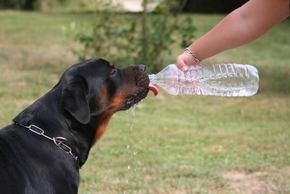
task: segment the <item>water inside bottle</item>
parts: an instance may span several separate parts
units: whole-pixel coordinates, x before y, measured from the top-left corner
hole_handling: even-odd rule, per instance
[[[252,66],[248,65],[236,64],[219,64],[215,65],[190,66],[190,68],[187,72],[183,72],[172,66],[170,71],[165,71],[159,75],[158,73],[154,79],[158,86],[162,88],[170,94],[173,95],[203,95],[226,96],[250,96],[254,95],[257,91],[259,78],[257,69]]]

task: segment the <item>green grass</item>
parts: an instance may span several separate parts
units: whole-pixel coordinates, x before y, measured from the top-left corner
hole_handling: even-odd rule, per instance
[[[249,98],[233,98],[190,96],[175,97],[169,95],[162,91],[159,96],[155,97],[151,94],[138,105],[136,109],[117,113],[111,121],[105,135],[92,149],[88,161],[81,170],[80,194],[91,194],[100,193],[104,194],[159,193],[182,194],[201,193],[225,194],[244,193],[290,193],[290,54],[290,40],[289,36],[290,26],[290,20],[286,20],[255,42],[243,47],[222,53],[204,62],[209,63],[234,62],[239,63],[248,63],[256,66],[260,74],[260,88],[258,94]],[[88,26],[93,19],[91,14],[59,14],[0,11],[0,127],[7,125],[20,111],[53,87],[65,69],[77,62],[77,58],[69,51],[79,46],[71,40],[65,38],[61,29],[65,26],[68,30],[71,23],[75,24],[78,30]],[[198,29],[196,36],[202,35],[221,19],[224,15],[191,15],[194,19],[194,24]],[[167,57],[166,63],[174,63],[175,56],[183,50],[175,46],[172,55]]]

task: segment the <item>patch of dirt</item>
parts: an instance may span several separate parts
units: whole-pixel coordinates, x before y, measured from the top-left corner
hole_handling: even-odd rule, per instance
[[[259,177],[263,176],[267,174],[266,172],[261,172],[249,173],[241,171],[231,171],[227,172],[224,172],[222,175],[223,178],[228,180],[230,185],[234,191],[244,194],[274,194],[278,193],[277,188],[274,184],[270,182],[266,182],[259,180]]]

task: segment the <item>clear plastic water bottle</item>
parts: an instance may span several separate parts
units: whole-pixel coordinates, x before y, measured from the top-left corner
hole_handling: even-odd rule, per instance
[[[235,97],[236,96],[251,96],[257,93],[259,85],[259,79],[258,70],[254,67],[250,65],[238,64],[218,64],[208,65],[190,66],[187,72],[180,71],[175,64],[171,64],[162,70],[158,73],[149,75],[150,83],[151,87],[155,84],[163,89],[167,92],[172,95],[200,95],[223,96]],[[150,89],[153,91],[155,89]]]

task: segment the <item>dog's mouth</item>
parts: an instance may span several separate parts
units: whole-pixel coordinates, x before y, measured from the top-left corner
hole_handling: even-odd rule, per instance
[[[140,72],[136,77],[137,86],[138,85],[144,87],[145,87],[150,91],[152,91],[155,96],[157,96],[159,92],[158,88],[152,84],[151,85],[150,80],[148,74],[147,75],[145,68],[146,70],[145,65],[143,70],[141,70],[141,74]],[[148,91],[147,92],[148,94]]]
[[[135,104],[136,104],[146,97],[149,91],[148,87],[149,83],[149,79],[146,72],[145,68],[140,70],[140,67],[136,73],[135,79],[136,85],[138,89],[130,96],[125,105],[127,109],[128,108],[129,108]]]
[[[125,107],[126,105],[125,109],[127,109],[134,105],[135,104],[136,104],[146,97],[148,93],[149,89],[146,87],[142,87],[138,89],[127,101]]]
[[[125,107],[122,109],[128,109],[139,102],[146,97],[149,91],[152,91],[155,96],[158,94],[158,88],[150,83],[150,82],[147,72],[146,74],[146,69],[144,65],[137,65],[139,66],[135,66],[133,70],[134,70],[135,74],[135,79],[136,85],[138,88],[128,99],[125,104]]]

